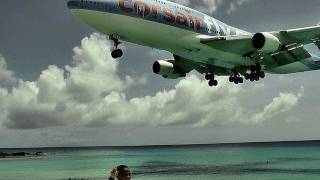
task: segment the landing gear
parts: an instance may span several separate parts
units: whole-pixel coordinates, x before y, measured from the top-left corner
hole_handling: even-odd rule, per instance
[[[261,79],[265,78],[265,73],[262,69],[261,65],[258,63],[249,67],[244,67],[241,69],[242,68],[232,70],[232,74],[229,78],[229,82],[231,82],[235,84],[242,84],[244,81],[244,79],[252,82],[257,81],[258,81]],[[249,73],[247,72],[248,70],[249,72]],[[243,74],[243,78],[242,76]]]
[[[259,77],[263,79],[265,78],[265,72],[261,71],[260,70]]]
[[[263,70],[262,72],[262,68],[261,65],[257,63],[256,65],[249,66],[251,67],[249,68],[251,72],[249,74],[247,73],[245,74],[245,78],[246,80],[250,80],[251,82],[255,81],[259,81],[260,79],[261,77],[261,79],[265,78],[265,74]]]
[[[117,58],[118,58],[122,57],[123,53],[124,52],[120,49],[116,49],[111,52],[111,56],[116,59]]]
[[[218,82],[219,81],[215,80],[215,77],[213,73],[209,73],[205,75],[205,79],[208,80],[208,84],[210,87],[215,86],[219,85],[218,84]]]
[[[233,74],[235,75],[229,77],[229,82],[233,82],[235,84],[242,84],[243,82],[243,78],[241,77],[240,76],[238,73]]]
[[[218,84],[218,81],[216,80],[209,80],[208,84],[210,87],[215,86],[219,85]]]
[[[122,57],[123,53],[123,51],[122,50],[118,48],[119,44],[122,44],[119,41],[119,37],[116,35],[110,35],[109,38],[111,40],[114,42],[114,45],[112,49],[111,56],[116,59],[117,58],[118,58]]]

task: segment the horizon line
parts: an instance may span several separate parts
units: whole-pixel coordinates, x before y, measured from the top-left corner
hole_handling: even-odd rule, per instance
[[[40,147],[13,147],[1,148],[0,146],[0,149],[51,149],[58,148],[56,149],[63,148],[151,148],[172,147],[190,147],[209,146],[213,146],[228,147],[232,146],[237,147],[253,146],[257,146],[274,145],[272,146],[279,145],[297,145],[297,143],[302,143],[312,145],[310,144],[319,143],[320,145],[320,140],[297,140],[293,141],[287,140],[285,141],[263,141],[259,142],[259,141],[238,142],[217,143],[202,143],[196,144],[198,143],[190,144],[165,144],[145,145],[128,145],[108,146],[104,145],[94,146],[52,146],[44,147],[46,146]]]

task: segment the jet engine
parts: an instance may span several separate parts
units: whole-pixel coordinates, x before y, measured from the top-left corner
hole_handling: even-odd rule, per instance
[[[153,72],[156,74],[162,75],[164,78],[171,79],[176,79],[181,77],[185,77],[187,75],[184,73],[180,72],[176,66],[173,64],[174,60],[157,60],[153,65]]]
[[[281,47],[281,43],[279,39],[273,35],[269,33],[257,33],[253,36],[252,41],[253,47],[256,48],[256,49],[266,53],[271,53],[276,51],[280,49]]]

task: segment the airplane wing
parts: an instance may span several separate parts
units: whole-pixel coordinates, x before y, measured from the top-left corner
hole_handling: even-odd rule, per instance
[[[320,35],[320,26],[318,25],[316,26],[308,27],[295,29],[279,31],[280,32],[271,32],[271,34],[272,34],[279,38],[280,42],[284,43],[285,44],[299,43],[304,44],[313,43],[311,42],[319,41]]]
[[[309,27],[296,29],[278,31],[244,35],[234,36],[222,36],[218,37],[210,36],[204,36],[202,35],[198,36],[202,44],[205,44],[215,49],[236,54],[256,60],[260,61],[263,60],[262,64],[269,65],[270,68],[285,65],[311,57],[309,53],[304,47],[303,45],[313,43],[320,48],[320,26]],[[261,41],[263,41],[263,46],[257,48],[256,43],[261,44]],[[257,42],[258,43],[254,42],[255,37]]]
[[[199,36],[201,43],[212,47],[213,48],[218,49],[229,52],[238,54],[245,55],[257,50],[253,45],[252,39],[255,34],[247,34],[249,35],[231,36],[222,36],[218,37],[212,36]],[[320,26],[312,26],[314,27],[309,27],[296,29],[276,31],[267,33],[270,34],[278,38],[282,45],[286,46],[294,44],[303,44],[315,43],[320,49]]]

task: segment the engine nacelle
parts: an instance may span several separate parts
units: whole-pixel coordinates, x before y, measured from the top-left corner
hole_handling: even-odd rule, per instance
[[[165,78],[172,79],[176,79],[181,77],[185,77],[187,75],[184,73],[182,73],[178,71],[178,70],[172,62],[169,61],[175,61],[173,60],[158,60],[160,61],[156,61],[153,65],[153,72],[156,74],[162,75]]]
[[[252,40],[252,44],[255,49],[256,47],[256,49],[266,53],[271,53],[277,51],[281,48],[281,43],[279,39],[273,35],[269,33],[257,33],[253,36]]]

